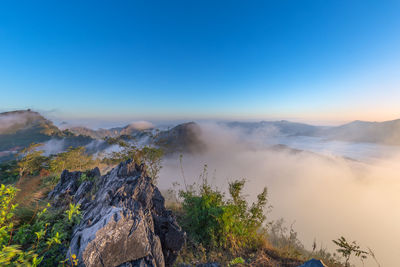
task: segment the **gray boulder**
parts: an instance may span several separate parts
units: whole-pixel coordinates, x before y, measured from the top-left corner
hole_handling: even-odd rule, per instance
[[[185,240],[185,235],[177,223],[171,212],[165,209],[164,200],[159,190],[152,183],[146,172],[145,165],[138,165],[131,161],[127,161],[121,164],[102,177],[97,168],[85,175],[89,178],[82,182],[80,178],[83,173],[63,171],[60,182],[48,196],[54,201],[56,206],[66,205],[67,200],[81,205],[82,219],[78,225],[74,228],[67,257],[73,254],[77,255],[80,266],[172,266]]]

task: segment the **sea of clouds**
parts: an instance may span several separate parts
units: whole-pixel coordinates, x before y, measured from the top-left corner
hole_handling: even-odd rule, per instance
[[[207,145],[207,152],[196,155],[183,155],[182,164],[186,183],[191,184],[199,181],[199,176],[206,164],[208,168],[209,179],[212,184],[222,190],[226,189],[229,181],[244,178],[248,180],[245,190],[248,200],[255,200],[256,195],[266,186],[269,193],[269,200],[274,209],[267,215],[268,220],[276,220],[282,217],[290,224],[294,223],[294,227],[306,248],[310,249],[315,237],[319,245],[333,252],[335,248],[332,240],[344,236],[351,240],[355,240],[365,248],[371,246],[382,266],[395,266],[398,262],[397,255],[400,249],[400,213],[397,209],[400,205],[400,152],[399,148],[373,144],[332,141],[316,138],[283,136],[275,129],[270,129],[254,134],[247,134],[239,130],[234,130],[217,124],[209,123],[201,125],[202,131],[201,138]],[[163,189],[171,188],[173,182],[183,183],[181,165],[178,155],[164,159],[158,185]],[[275,144],[285,144],[295,150],[285,147],[276,147]],[[370,259],[365,266],[377,266]],[[354,261],[358,267],[362,263]]]

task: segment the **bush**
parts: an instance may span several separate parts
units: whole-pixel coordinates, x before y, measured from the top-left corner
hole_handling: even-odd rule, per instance
[[[280,256],[284,257],[295,258],[300,258],[307,253],[303,245],[300,241],[297,236],[297,232],[294,230],[293,226],[294,222],[289,229],[285,224],[284,220],[282,218],[276,221],[271,222],[267,232],[268,240],[279,252]]]
[[[0,182],[5,184],[9,184],[13,183],[17,181],[19,177],[19,174],[17,162],[16,160],[13,160],[9,161],[0,163]]]
[[[267,190],[266,188],[259,194],[255,203],[249,206],[242,193],[245,184],[245,180],[237,180],[229,184],[229,191],[230,199],[225,199],[224,193],[212,188],[208,183],[206,178],[197,190],[191,189],[179,192],[183,199],[182,206],[182,226],[192,241],[205,247],[208,251],[221,249],[229,251],[234,255],[238,255],[242,251],[256,248],[260,243],[261,236],[258,231],[265,220],[264,209],[267,204]]]

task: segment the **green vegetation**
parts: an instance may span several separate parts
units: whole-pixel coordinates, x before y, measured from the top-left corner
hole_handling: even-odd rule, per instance
[[[193,190],[181,191],[180,195],[183,199],[182,208],[184,216],[182,222],[188,233],[195,242],[201,244],[208,249],[213,249],[217,248],[224,249],[231,249],[233,254],[242,249],[253,248],[259,244],[259,236],[257,231],[261,226],[265,219],[263,210],[267,203],[267,193],[266,188],[257,196],[258,200],[249,207],[241,193],[245,182],[244,180],[236,181],[229,184],[230,199],[225,199],[223,194],[217,190],[212,189],[205,179],[197,192]]]
[[[69,209],[65,212],[67,215],[68,221],[71,223],[79,223],[80,219],[79,214],[80,216],[80,204],[75,205],[75,204],[70,203],[69,205]]]
[[[245,261],[242,257],[238,257],[234,259],[227,265],[229,266],[227,267],[232,266],[239,264],[244,264],[245,262]]]
[[[19,153],[20,159],[18,162],[19,174],[20,178],[26,175],[37,175],[42,168],[45,168],[46,162],[47,164],[48,158],[42,155],[44,151],[37,149],[42,145],[40,144],[31,144],[31,145],[24,149]]]
[[[56,155],[50,160],[49,167],[50,172],[56,174],[61,173],[65,169],[71,170],[76,170],[83,171],[90,168],[95,165],[92,156],[85,154],[85,147],[75,147],[77,148],[69,147],[66,152],[62,152]]]
[[[59,180],[60,174],[65,167],[72,171],[79,170],[85,170],[92,167],[97,162],[92,157],[86,154],[84,147],[71,148],[64,152],[48,157],[44,156],[39,144],[32,144],[19,153],[18,159],[0,164],[0,181],[11,185],[2,184],[0,188],[0,203],[1,207],[0,222],[0,266],[54,266],[58,264],[72,266],[77,264],[76,257],[64,263],[67,247],[68,249],[73,226],[80,221],[79,205],[70,204],[66,210],[59,208],[53,208],[34,196],[42,191],[47,192],[53,188]],[[11,183],[17,183],[17,187],[25,189],[17,193],[18,189]],[[82,174],[82,181],[86,176]]]
[[[9,161],[0,163],[0,182],[7,184],[15,183],[19,178],[19,174],[18,165],[16,160],[13,160]]]
[[[74,223],[79,220],[79,207],[71,205],[64,215],[60,209],[51,209],[50,205],[48,204],[38,212],[38,207],[29,220],[25,221],[21,218],[14,218],[17,208],[17,204],[13,204],[17,191],[15,187],[11,185],[0,185],[0,206],[1,210],[0,217],[0,246],[2,247],[0,251],[0,265],[5,266],[45,266],[52,266],[64,260],[64,254],[59,252],[66,249],[69,244],[69,239]]]
[[[262,231],[266,217],[264,213],[267,206],[267,190],[265,187],[257,197],[257,201],[251,204],[248,203],[242,193],[245,185],[245,180],[235,180],[229,184],[229,197],[217,189],[214,188],[208,183],[206,167],[201,177],[202,183],[197,186],[188,186],[186,190],[180,190],[179,195],[180,200],[173,208],[177,215],[179,223],[187,234],[187,242],[177,262],[187,263],[204,262],[211,262],[216,261],[222,264],[231,266],[237,264],[242,264],[249,254],[254,254],[264,243]]]

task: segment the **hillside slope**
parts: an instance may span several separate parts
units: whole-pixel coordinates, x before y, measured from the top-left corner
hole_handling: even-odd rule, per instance
[[[38,113],[30,110],[19,110],[16,111],[0,113],[0,151],[21,148],[25,147],[34,142],[37,143],[46,141],[51,139],[51,137],[60,137],[64,134],[51,122]]]
[[[366,142],[383,144],[390,145],[400,145],[400,119],[396,120],[379,122],[355,121],[343,125],[322,130],[318,134],[318,136],[327,137],[325,138],[354,142]]]

